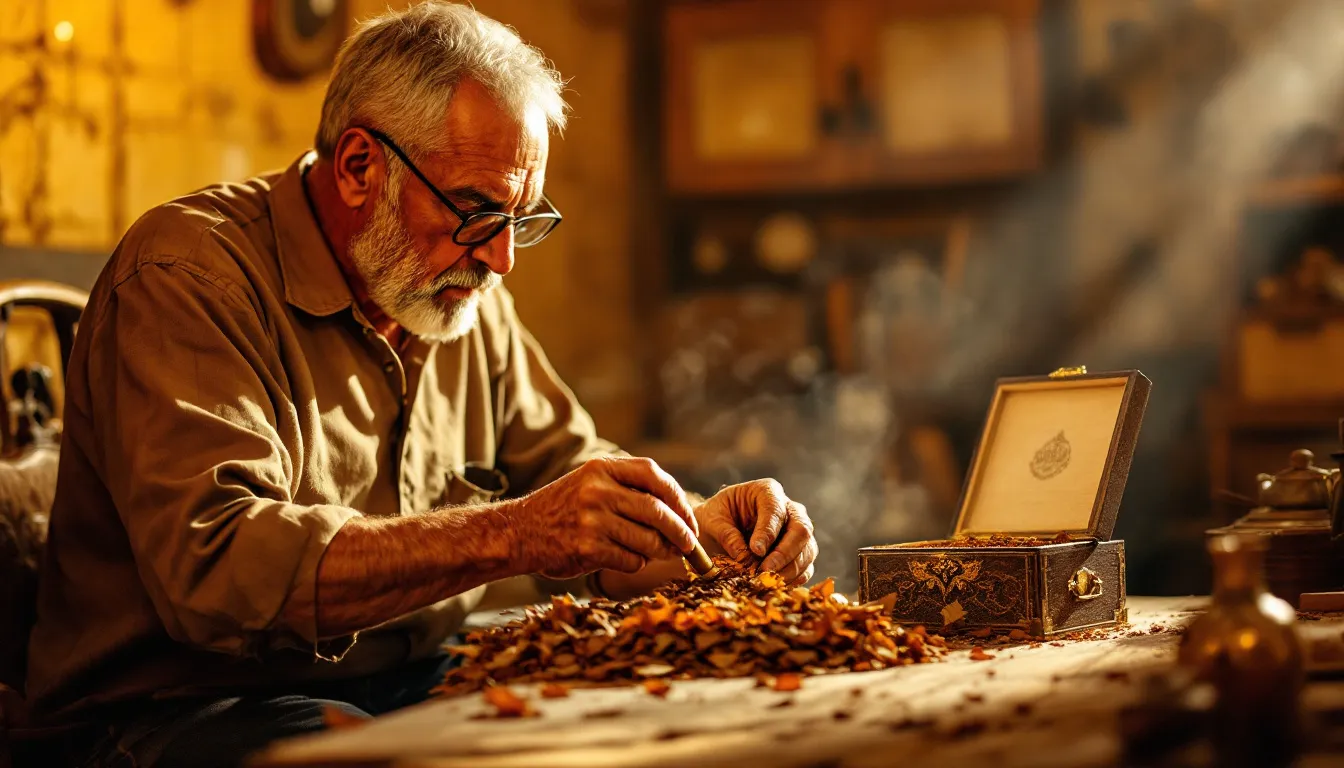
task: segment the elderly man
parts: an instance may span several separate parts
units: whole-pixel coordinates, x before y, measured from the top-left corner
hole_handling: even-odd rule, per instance
[[[734,557],[754,553],[789,580],[807,580],[817,551],[806,512],[772,481],[747,482],[695,504],[653,461],[625,456],[603,440],[518,318],[500,279],[514,267],[514,249],[537,245],[561,220],[544,191],[549,132],[565,124],[562,82],[541,56],[509,29],[461,5],[428,4],[373,19],[348,40],[331,78],[315,148],[282,172],[202,190],[149,211],[128,232],[94,288],[71,359],[59,483],[31,653],[28,693],[37,714],[51,722],[83,721],[111,726],[87,750],[95,762],[166,766],[231,765],[274,738],[320,728],[327,707],[363,718],[422,699],[450,661],[440,649],[493,581],[530,574],[547,585],[623,597],[641,594],[678,573],[695,537]]]

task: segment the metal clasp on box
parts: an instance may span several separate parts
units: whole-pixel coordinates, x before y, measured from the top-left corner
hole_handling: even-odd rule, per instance
[[[1067,378],[1084,375],[1088,372],[1086,366],[1077,366],[1075,367],[1066,367],[1058,368],[1047,376],[1052,379]]]
[[[1086,567],[1082,567],[1073,575],[1068,584],[1069,591],[1078,601],[1086,601],[1096,599],[1103,595],[1103,580],[1093,571]]]

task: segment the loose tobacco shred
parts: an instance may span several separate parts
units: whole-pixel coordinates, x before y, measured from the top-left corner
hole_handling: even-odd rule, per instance
[[[1015,547],[1036,547],[1050,545],[1064,544],[1082,540],[1076,539],[1067,532],[1061,532],[1051,539],[1028,537],[1015,537],[1002,534],[994,534],[986,538],[974,538],[970,537],[939,541],[920,543],[921,547],[982,548]]]
[[[853,605],[835,593],[831,578],[811,588],[787,586],[778,574],[751,570],[727,558],[714,558],[720,574],[712,580],[689,576],[660,588],[653,595],[622,602],[596,599],[582,605],[567,595],[554,597],[549,606],[526,609],[525,616],[506,625],[469,633],[466,644],[448,649],[464,658],[462,665],[449,671],[436,693],[455,696],[502,684],[563,681],[578,685],[629,684],[651,679],[721,678],[872,670],[936,660],[946,652],[943,638],[919,627],[909,630],[893,624],[880,605]]]
[[[508,688],[501,686],[491,686],[482,691],[486,702],[495,709],[495,717],[504,718],[531,717],[536,715],[527,702]]]
[[[546,699],[563,698],[568,697],[569,693],[568,688],[563,685],[556,683],[545,683],[540,688],[541,697]]]

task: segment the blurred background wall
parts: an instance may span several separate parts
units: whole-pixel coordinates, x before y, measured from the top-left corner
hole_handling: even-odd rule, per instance
[[[1311,447],[1328,466],[1344,404],[1342,239],[1341,96],[1344,92],[1344,2],[1321,0],[481,0],[475,5],[543,49],[568,80],[575,119],[553,144],[548,189],[567,221],[544,246],[523,253],[508,281],[522,315],[608,436],[657,460],[702,493],[750,476],[775,475],[812,510],[825,551],[818,570],[852,587],[855,546],[946,535],[997,377],[1045,374],[1062,365],[1143,369],[1155,386],[1117,533],[1128,541],[1131,592],[1176,593],[1205,589],[1201,535],[1244,511],[1225,491],[1254,495],[1254,473],[1281,468],[1293,447]],[[88,287],[125,228],[145,209],[201,185],[287,165],[311,144],[332,41],[385,4],[366,0],[8,0],[0,9],[0,278],[42,277]]]

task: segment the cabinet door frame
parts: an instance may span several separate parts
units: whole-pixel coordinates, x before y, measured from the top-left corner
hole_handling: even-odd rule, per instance
[[[1043,71],[1040,28],[1041,0],[869,0],[851,7],[863,16],[857,22],[851,21],[849,28],[862,38],[853,45],[868,97],[879,106],[879,127],[871,142],[856,151],[864,156],[861,166],[872,169],[872,175],[885,182],[908,183],[930,183],[1003,178],[1039,170],[1044,156]],[[1009,84],[1012,109],[1012,139],[1000,145],[981,149],[959,149],[937,152],[896,153],[883,145],[880,124],[880,34],[888,19],[920,19],[985,13],[1002,18],[1008,26],[1010,63]]]
[[[727,2],[674,2],[664,9],[665,81],[664,117],[665,147],[664,161],[668,188],[675,193],[750,191],[777,188],[803,189],[819,186],[842,186],[847,180],[842,148],[819,134],[816,149],[808,155],[790,160],[772,159],[707,159],[696,155],[692,84],[692,56],[696,45],[718,39],[743,39],[782,34],[799,34],[811,37],[816,50],[817,104],[809,119],[819,122],[821,106],[836,98],[837,84],[829,74],[837,69],[834,47],[827,44],[826,30],[833,26],[835,15],[829,3],[812,0],[731,0]]]

